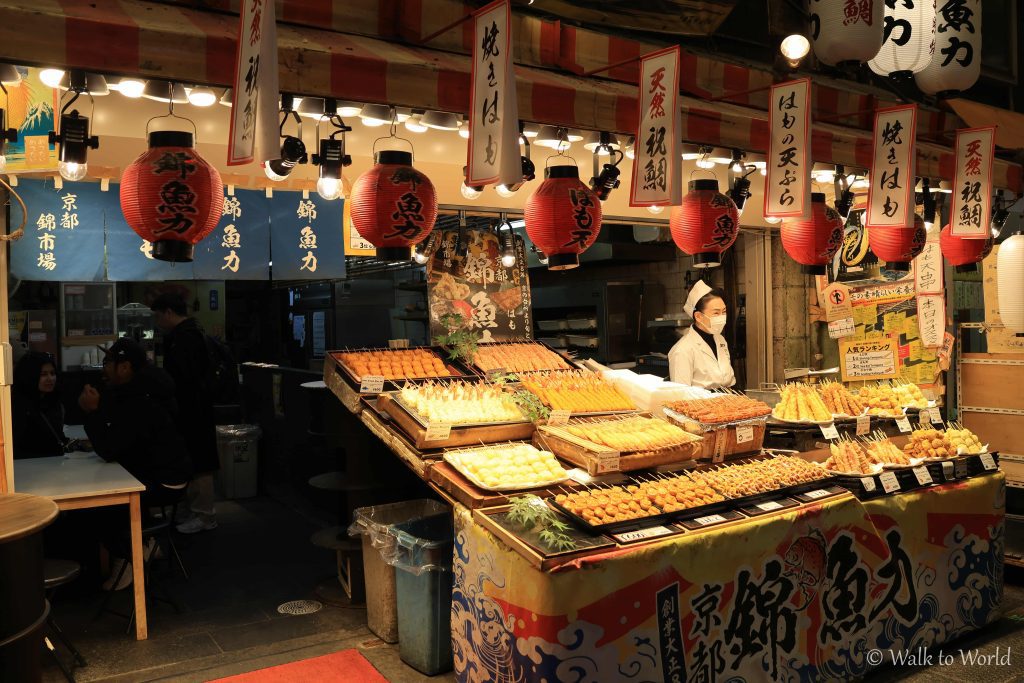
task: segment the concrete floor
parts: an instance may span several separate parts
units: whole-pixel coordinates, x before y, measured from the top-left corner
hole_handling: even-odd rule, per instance
[[[378,640],[365,626],[365,610],[328,606],[313,615],[289,616],[277,613],[277,605],[290,600],[315,598],[314,587],[334,573],[334,555],[311,545],[308,538],[318,525],[272,499],[261,499],[220,504],[220,526],[217,530],[182,539],[180,548],[192,577],[188,582],[161,566],[157,570],[168,592],[181,603],[181,614],[160,602],[149,608],[149,640],[139,643],[125,633],[128,621],[111,613],[93,620],[100,597],[86,585],[57,595],[53,609],[56,617],[90,664],[74,672],[79,682],[204,681],[355,647],[392,683],[445,682],[455,680],[451,674],[426,678],[400,661],[397,647]],[[983,653],[1012,647],[1016,668],[965,666],[958,661],[952,666],[882,671],[869,681],[1004,683],[1024,680],[1024,573],[1008,569],[1003,619],[985,630],[944,649],[946,653],[977,648]],[[58,668],[44,657],[44,682],[58,683],[64,680]],[[130,591],[118,592],[112,606],[120,610],[129,607]]]

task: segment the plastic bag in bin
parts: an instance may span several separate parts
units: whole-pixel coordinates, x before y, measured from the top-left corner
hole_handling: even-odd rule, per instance
[[[434,500],[420,499],[410,501],[359,508],[354,511],[354,520],[347,530],[351,536],[365,535],[369,537],[372,547],[380,552],[382,559],[388,564],[416,574],[431,570],[450,569],[452,538],[451,508]],[[448,546],[447,553],[440,548],[444,545]]]

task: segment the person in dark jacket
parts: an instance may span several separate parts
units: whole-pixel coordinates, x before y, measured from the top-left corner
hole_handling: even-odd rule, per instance
[[[28,352],[17,362],[12,390],[12,422],[14,459],[58,456],[62,455],[70,441],[63,432],[65,412],[57,391],[57,373],[54,359],[50,354],[39,352]]]
[[[85,414],[84,427],[97,454],[105,460],[119,463],[147,487],[142,500],[145,505],[160,505],[164,500],[176,498],[191,479],[192,467],[186,445],[175,424],[176,405],[173,382],[167,374],[149,365],[143,348],[131,339],[121,338],[110,347],[103,361],[103,372],[106,385],[102,394],[90,385],[86,385],[79,398],[79,404]]]
[[[211,386],[213,374],[213,358],[203,328],[195,319],[187,315],[188,311],[185,301],[178,294],[166,293],[157,297],[151,305],[156,324],[163,333],[163,367],[174,380],[179,408],[178,425],[185,440],[194,465],[196,475],[189,490],[189,507],[193,516],[177,526],[180,533],[195,533],[216,528],[217,524],[214,497],[213,475],[219,468]]]

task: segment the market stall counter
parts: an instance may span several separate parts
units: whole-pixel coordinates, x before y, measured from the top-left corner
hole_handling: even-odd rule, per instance
[[[621,546],[541,568],[498,538],[481,523],[482,512],[457,506],[452,626],[455,669],[459,681],[543,680],[648,681],[714,680],[717,676],[745,681],[851,679],[892,661],[891,652],[938,645],[985,626],[998,616],[1002,597],[1005,479],[1000,472],[863,502],[848,494],[632,546]]]

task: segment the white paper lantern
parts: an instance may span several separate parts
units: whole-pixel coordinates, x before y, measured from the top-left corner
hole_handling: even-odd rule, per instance
[[[936,0],[886,0],[883,22],[883,43],[878,53],[868,64],[872,71],[882,76],[907,76],[924,70],[930,63],[935,44]]]
[[[1006,239],[999,247],[997,259],[997,276],[999,312],[1004,327],[1019,335],[1024,336],[1024,235],[1018,234]]]
[[[946,0],[938,0],[936,17],[935,48],[929,65],[914,76],[918,87],[927,94],[941,93],[947,95],[966,90],[973,86],[980,76],[982,40],[982,21],[981,0],[965,0],[961,2]]]
[[[852,3],[847,0],[811,0],[809,8],[811,19],[813,48],[818,60],[825,64],[834,66],[846,62],[864,62],[873,58],[880,50],[883,38],[883,19],[885,7],[884,0],[862,0]]]

